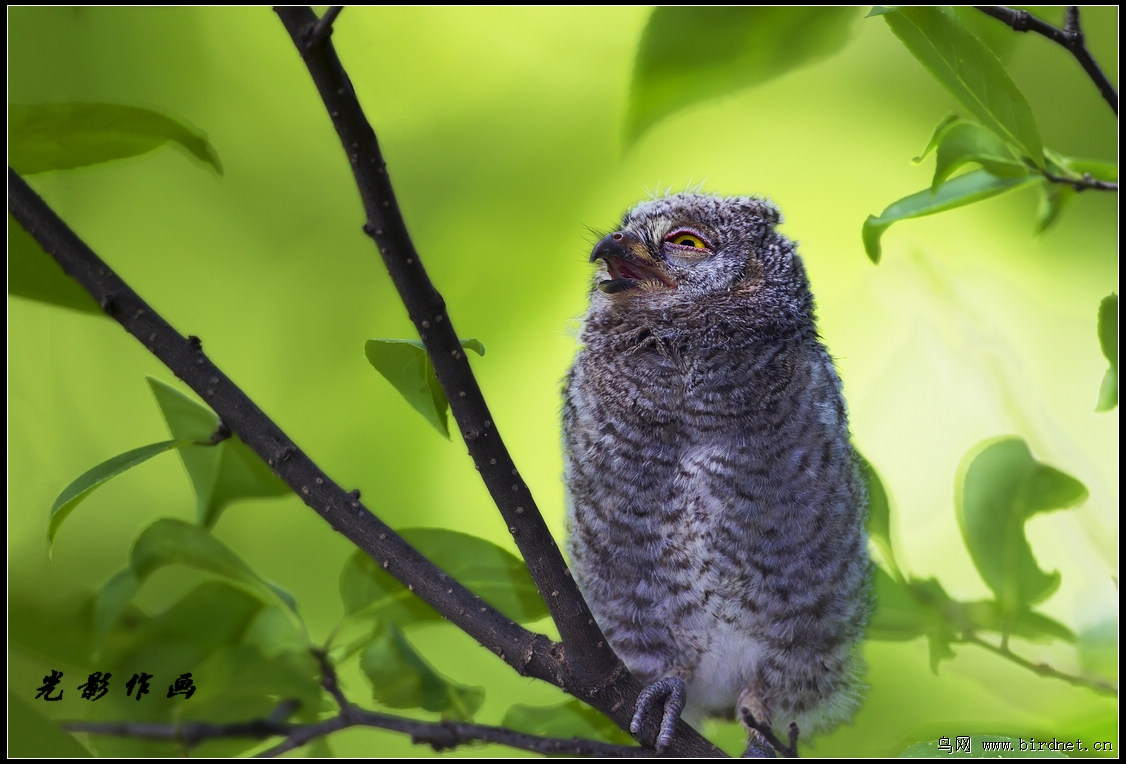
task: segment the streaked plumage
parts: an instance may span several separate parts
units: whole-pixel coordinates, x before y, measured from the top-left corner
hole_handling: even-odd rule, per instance
[[[840,380],[815,328],[812,297],[805,271],[792,242],[776,231],[778,209],[762,199],[683,193],[640,203],[626,214],[619,228],[596,244],[591,259],[599,264],[582,330],[580,351],[567,379],[563,414],[570,557],[575,576],[612,646],[636,675],[654,686],[639,712],[660,716],[666,702],[685,689],[689,721],[704,715],[737,716],[744,705],[782,731],[795,720],[804,734],[829,728],[850,717],[859,704],[861,663],[857,650],[869,609],[869,566],[864,529],[866,498],[850,439]],[[762,742],[752,733],[749,752],[762,752]]]

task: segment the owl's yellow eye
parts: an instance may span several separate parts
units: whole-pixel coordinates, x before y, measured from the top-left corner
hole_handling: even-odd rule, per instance
[[[710,249],[710,246],[699,236],[690,232],[681,230],[673,232],[666,237],[666,240],[678,246],[687,247],[704,250]]]

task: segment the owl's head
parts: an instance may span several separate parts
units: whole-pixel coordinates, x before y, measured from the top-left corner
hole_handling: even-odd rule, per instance
[[[812,303],[805,271],[791,241],[774,229],[781,217],[776,206],[758,197],[724,197],[693,193],[683,193],[641,202],[626,213],[618,229],[603,237],[594,247],[590,261],[600,263],[591,297],[592,308],[615,311],[645,309],[676,313],[678,307],[726,309],[751,302],[796,316],[812,316]]]

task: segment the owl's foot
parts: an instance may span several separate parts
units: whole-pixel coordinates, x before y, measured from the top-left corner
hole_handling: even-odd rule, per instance
[[[686,679],[680,675],[670,675],[657,680],[647,685],[639,695],[635,714],[631,722],[630,729],[635,736],[640,735],[646,719],[654,716],[655,709],[661,708],[660,727],[654,747],[658,753],[663,753],[669,746],[675,731],[675,727],[685,706],[686,698]]]
[[[737,706],[737,715],[747,732],[747,744],[743,758],[774,758],[780,755],[784,757],[796,757],[798,730],[796,723],[791,723],[789,730],[789,745],[783,744],[773,732],[770,712],[761,688],[753,684],[740,693]]]
[[[748,735],[746,748],[742,758],[775,758],[779,756],[790,758],[797,757],[797,749],[798,727],[796,723],[791,723],[789,729],[789,741],[788,745],[783,744],[774,734],[768,725],[758,723],[748,708],[742,708],[742,720]]]

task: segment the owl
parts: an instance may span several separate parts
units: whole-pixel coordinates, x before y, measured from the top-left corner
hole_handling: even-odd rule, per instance
[[[794,244],[776,230],[781,213],[766,199],[681,193],[638,203],[594,248],[590,260],[598,264],[580,337],[581,347],[565,382],[563,417],[569,555],[574,575],[607,639],[635,676],[645,682],[631,728],[638,735],[646,718],[661,720],[655,747],[666,749],[681,711],[690,723],[709,715],[745,719],[744,711],[775,730],[824,731],[849,718],[859,705],[863,667],[858,648],[871,606],[866,533],[866,493],[850,438],[840,379],[816,329],[811,288]],[[763,736],[748,727],[748,755],[773,755]]]

